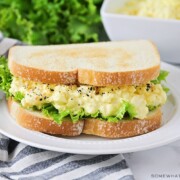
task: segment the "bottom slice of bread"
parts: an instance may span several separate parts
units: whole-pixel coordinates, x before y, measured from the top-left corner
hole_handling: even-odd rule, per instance
[[[83,120],[79,121],[76,123],[72,123],[72,121],[68,120],[64,121],[62,124],[58,124],[54,121],[44,116],[42,113],[33,111],[27,110],[21,107],[20,104],[19,104],[11,99],[8,100],[8,105],[9,111],[11,115],[17,122],[19,124],[25,128],[41,132],[49,134],[59,135],[70,136],[76,136],[81,134],[83,129],[84,123],[84,121]]]
[[[23,108],[16,102],[9,98],[8,105],[9,111],[12,117],[22,126],[28,129],[50,134],[68,136],[77,136],[81,134],[81,133],[99,136],[109,138],[122,138],[135,136],[147,133],[152,131],[160,127],[161,125],[162,114],[160,108],[150,113],[146,119],[141,120],[137,119],[131,120],[126,120],[115,123],[104,121],[97,119],[89,119],[81,120],[76,123],[73,123],[68,119],[61,124],[58,124],[51,119],[46,117],[41,113],[28,110]]]
[[[117,123],[108,122],[96,119],[87,119],[85,122],[83,130],[83,133],[88,134],[96,135],[98,136],[110,138],[122,138],[135,136],[147,133],[152,131],[160,127],[161,125],[162,114],[160,108],[150,113],[149,114],[147,118],[142,120],[143,119],[124,120]]]

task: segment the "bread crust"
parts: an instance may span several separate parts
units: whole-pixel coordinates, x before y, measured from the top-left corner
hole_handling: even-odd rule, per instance
[[[15,77],[19,77],[36,82],[39,82],[49,84],[62,84],[66,85],[73,84],[77,84],[77,79],[78,81],[77,74],[77,70],[66,72],[44,71],[46,70],[37,69],[30,67],[25,66],[18,64],[14,61],[9,61],[9,68],[11,72]]]
[[[87,134],[99,136],[109,138],[123,138],[135,136],[147,133],[152,131],[160,127],[161,125],[162,114],[160,109],[158,109],[147,117],[147,118],[142,120],[138,119],[134,120],[127,120],[121,121],[117,123],[108,122],[96,119],[87,119],[84,125],[83,132],[85,134]]]
[[[78,72],[78,81],[80,84],[84,84],[96,86],[109,86],[113,85],[117,86],[128,85],[134,85],[145,84],[150,81],[154,79],[159,75],[160,65],[156,66],[154,66],[154,67],[143,70],[134,71],[122,72],[98,72],[90,70],[84,69],[79,69]]]
[[[84,123],[84,121],[83,120],[76,122],[78,123],[73,123],[69,120],[65,121],[61,124],[58,124],[54,121],[45,117],[41,116],[39,116],[30,111],[23,108],[17,103],[14,100],[10,99],[8,101],[8,108],[11,115],[17,122],[17,123],[25,128],[32,130],[41,132],[49,134],[59,135],[68,136],[77,136],[81,134],[83,129]]]
[[[21,107],[18,103],[11,99],[8,99],[8,105],[9,111],[12,117],[16,120],[18,124],[28,129],[45,133],[54,135],[73,136],[77,136],[81,134],[81,133],[99,136],[107,138],[123,138],[135,136],[150,132],[160,127],[161,123],[162,115],[160,108],[155,111],[149,115],[146,119],[142,120],[127,120],[121,121],[117,123],[108,122],[97,119],[89,119],[81,120],[76,123],[73,123],[69,120],[65,121],[60,125],[56,123],[51,119],[33,112],[25,109]]]
[[[108,86],[113,85],[117,86],[128,85],[135,85],[144,84],[156,78],[159,74],[160,69],[160,65],[155,66],[147,69],[135,71],[121,72],[99,72],[91,70],[85,69],[80,69],[68,72],[62,72],[46,71],[20,65],[13,61],[10,61],[9,66],[11,72],[15,77],[19,77],[36,82],[40,82],[48,84],[62,84],[66,85],[73,84],[83,84],[95,86]]]

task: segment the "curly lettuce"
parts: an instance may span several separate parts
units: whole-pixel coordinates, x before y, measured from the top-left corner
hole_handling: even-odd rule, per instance
[[[107,40],[107,36],[105,36],[105,32],[103,29],[99,12],[103,0],[69,0],[71,1],[63,0],[50,0],[52,1],[44,0],[31,0],[27,1],[23,0],[0,0],[0,28],[4,35],[6,36],[15,38],[29,44],[60,44],[88,42],[96,42],[100,40],[100,34],[103,35],[104,40]]]
[[[169,72],[164,70],[161,70],[159,75],[156,79],[151,81],[152,83],[157,84],[162,84],[163,89],[166,93],[169,92],[170,89],[163,84],[162,83],[163,81],[166,82],[166,79],[169,74]]]
[[[164,81],[166,82],[166,79],[169,74],[169,72],[164,70],[160,70],[160,74],[159,75],[156,79],[151,81],[152,82],[155,84],[161,84],[163,80]]]
[[[80,111],[75,113],[70,111],[70,110],[61,111],[61,112],[56,109],[52,104],[45,104],[43,105],[41,110],[44,115],[49,117],[53,118],[55,122],[59,124],[63,122],[64,120],[64,118],[69,117],[70,117],[73,122],[77,122],[78,120],[83,118],[85,114],[83,110]]]
[[[21,93],[21,92],[16,92],[14,96],[13,95],[14,99],[18,102],[22,102],[20,101],[24,98],[24,94]]]

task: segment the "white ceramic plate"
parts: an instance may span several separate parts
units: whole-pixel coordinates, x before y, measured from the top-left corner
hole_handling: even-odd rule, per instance
[[[168,64],[162,63],[162,68],[171,72],[167,80],[168,86],[171,90],[168,96],[168,100],[166,104],[163,108],[163,123],[162,127],[152,132],[143,135],[130,138],[122,139],[106,139],[93,136],[82,135],[82,136],[70,138],[56,137],[28,130],[19,126],[10,116],[8,113],[7,106],[4,98],[0,104],[0,132],[5,135],[13,139],[26,144],[36,147],[44,149],[62,152],[74,153],[83,154],[112,154],[119,153],[132,152],[149,149],[167,144],[176,140],[180,138],[180,101],[180,70]]]

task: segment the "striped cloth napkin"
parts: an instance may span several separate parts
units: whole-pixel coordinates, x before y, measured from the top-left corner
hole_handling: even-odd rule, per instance
[[[15,141],[1,134],[0,135],[0,179],[5,179],[32,180],[46,180],[53,179],[70,180],[74,179],[79,180],[101,180],[99,179],[108,180],[133,180],[134,178],[131,171],[128,166],[122,154],[110,155],[81,155],[65,153],[49,151],[29,146]],[[7,38],[3,38],[2,34],[0,34],[0,55],[7,55],[8,49],[13,46],[17,44],[22,44],[21,42],[14,39]]]

